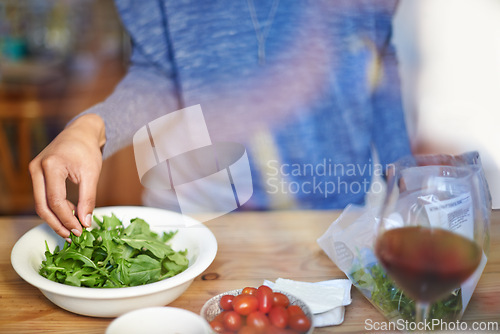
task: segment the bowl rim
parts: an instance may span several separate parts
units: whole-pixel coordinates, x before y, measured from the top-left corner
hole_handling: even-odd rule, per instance
[[[202,325],[205,330],[205,333],[211,333],[210,325],[206,321],[203,317],[192,311],[185,309],[176,307],[168,306],[155,306],[151,307],[147,307],[133,310],[125,313],[116,318],[107,326],[105,334],[116,333],[116,330],[121,328],[125,324],[129,322],[139,315],[142,316],[143,314],[154,313],[160,313],[157,315],[168,316],[179,315],[185,317],[189,317],[193,321],[198,321],[198,325]]]
[[[138,286],[117,288],[93,288],[72,286],[52,281],[40,275],[29,262],[29,247],[25,247],[25,244],[32,235],[36,235],[41,233],[54,235],[58,237],[56,233],[45,223],[39,225],[26,232],[16,243],[11,252],[11,263],[17,274],[27,282],[32,285],[43,291],[63,296],[75,297],[83,299],[97,299],[101,300],[112,299],[121,299],[152,294],[179,286],[190,282],[208,268],[215,258],[217,251],[217,242],[215,237],[208,227],[193,218],[173,211],[142,206],[111,206],[95,208],[94,214],[99,215],[105,215],[109,212],[120,210],[137,210],[137,217],[141,217],[141,212],[149,211],[150,213],[165,214],[175,216],[179,219],[187,219],[190,225],[189,229],[201,234],[197,237],[204,241],[204,247],[198,251],[198,255],[194,262],[184,271],[172,277],[156,282]]]

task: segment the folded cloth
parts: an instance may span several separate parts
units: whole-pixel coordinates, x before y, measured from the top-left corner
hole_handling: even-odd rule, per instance
[[[308,306],[313,314],[313,323],[314,327],[323,327],[327,326],[338,325],[342,323],[344,319],[345,307],[351,303],[351,297],[350,293],[351,287],[351,282],[347,279],[339,279],[317,282],[313,283],[289,280],[289,279],[278,278],[275,283],[265,280],[264,284],[276,290],[283,291],[288,293],[304,301]]]

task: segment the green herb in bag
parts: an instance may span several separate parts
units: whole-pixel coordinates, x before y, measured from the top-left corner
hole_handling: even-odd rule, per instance
[[[368,298],[373,304],[379,307],[388,319],[401,318],[413,322],[415,321],[415,302],[404,294],[386,274],[381,265],[375,264],[368,269],[361,267],[355,270],[350,274],[350,278],[354,285],[358,287]],[[434,303],[431,307],[429,316],[429,320],[434,319],[441,319],[444,321],[450,320],[451,321],[455,320],[462,310],[462,302],[461,289],[456,289],[448,298]]]

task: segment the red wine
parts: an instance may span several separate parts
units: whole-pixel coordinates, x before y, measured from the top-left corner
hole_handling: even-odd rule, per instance
[[[480,263],[482,255],[481,249],[473,241],[462,236],[443,229],[433,229],[421,227],[403,227],[389,230],[383,233],[377,240],[375,247],[375,252],[388,274],[407,295],[415,300],[426,302],[431,302],[444,297],[456,288],[473,273]]]

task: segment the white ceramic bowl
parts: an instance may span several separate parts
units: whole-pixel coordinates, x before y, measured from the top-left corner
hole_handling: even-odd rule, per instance
[[[118,206],[112,207],[95,208],[94,214],[99,217],[113,213],[127,226],[131,218],[139,217],[148,222],[152,230],[157,232],[177,230],[178,232],[171,241],[171,245],[174,250],[188,250],[189,267],[183,272],[173,277],[157,282],[140,286],[121,288],[96,288],[76,287],[54,282],[45,278],[38,273],[41,263],[45,258],[45,240],[52,252],[57,244],[62,247],[64,240],[45,224],[40,225],[29,231],[18,240],[11,253],[11,261],[14,269],[25,281],[41,290],[44,295],[55,304],[66,310],[79,314],[98,317],[115,317],[130,311],[141,308],[167,305],[178,297],[189,287],[193,280],[205,270],[214,260],[217,250],[217,243],[213,234],[206,226],[191,218],[174,212],[149,207]]]
[[[139,333],[156,334],[174,333],[185,334],[211,334],[211,329],[209,324],[200,316],[190,311],[178,308],[168,307],[151,307],[132,311],[125,314],[112,321],[106,330],[106,334],[135,334]]]

